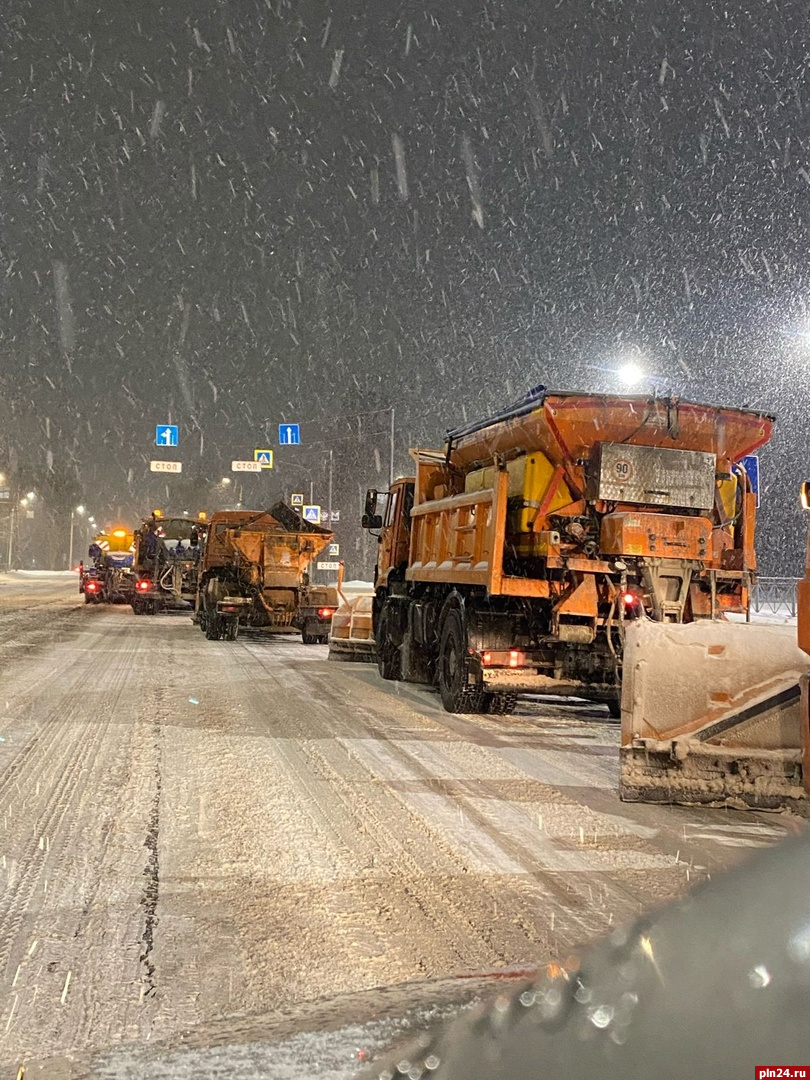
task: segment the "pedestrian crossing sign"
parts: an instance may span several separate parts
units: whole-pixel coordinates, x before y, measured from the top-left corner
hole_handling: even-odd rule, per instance
[[[258,462],[261,465],[262,469],[272,469],[274,462],[274,453],[272,449],[254,449],[254,461]]]

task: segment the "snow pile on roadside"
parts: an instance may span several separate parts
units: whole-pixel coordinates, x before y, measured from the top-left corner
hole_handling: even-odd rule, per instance
[[[788,606],[778,608],[776,611],[765,611],[755,612],[752,610],[750,614],[750,622],[758,624],[796,624],[797,620],[795,615],[792,615]],[[726,616],[730,621],[737,622],[746,622],[745,615],[734,613],[730,613]]]
[[[77,577],[77,571],[73,570],[16,570],[12,571],[6,571],[0,574],[0,578],[6,578],[12,580],[17,580],[28,577],[28,578],[41,579],[54,578],[58,579],[73,578]]]

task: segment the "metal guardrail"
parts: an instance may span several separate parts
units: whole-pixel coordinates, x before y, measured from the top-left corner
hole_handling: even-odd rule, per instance
[[[796,590],[799,578],[769,577],[757,577],[751,592],[751,609],[755,612],[769,612],[775,614],[789,613],[791,617],[796,617],[797,610],[796,603]]]

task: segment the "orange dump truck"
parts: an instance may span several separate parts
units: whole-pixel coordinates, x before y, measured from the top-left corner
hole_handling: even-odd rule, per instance
[[[279,633],[301,632],[304,643],[326,642],[332,615],[337,605],[337,593],[334,587],[310,584],[307,571],[310,564],[334,536],[328,530],[305,521],[291,508],[280,502],[266,511],[224,511],[213,514],[206,539],[198,588],[195,619],[210,640],[236,640],[240,627]]]
[[[437,684],[446,710],[509,713],[519,692],[577,695],[605,702],[616,716],[619,712],[623,644],[628,624],[647,617],[665,624],[717,619],[727,613],[747,613],[754,563],[755,498],[740,459],[769,441],[773,419],[764,413],[689,403],[679,399],[546,392],[542,387],[494,418],[449,431],[443,451],[414,450],[415,477],[397,480],[386,495],[369,490],[362,525],[379,533],[373,617],[378,665],[382,677]]]

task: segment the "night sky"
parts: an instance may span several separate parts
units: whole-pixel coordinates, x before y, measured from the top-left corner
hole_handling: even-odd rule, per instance
[[[162,488],[147,472],[156,422],[180,423],[184,471],[215,479],[274,435],[278,421],[301,421],[305,447],[280,452],[281,466],[261,492],[298,490],[311,475],[324,502],[324,447],[335,449],[335,506],[354,519],[361,489],[388,479],[386,409],[396,407],[398,472],[406,467],[408,445],[438,445],[446,428],[505,404],[539,382],[561,389],[617,389],[615,366],[628,355],[641,357],[656,386],[692,399],[761,408],[778,415],[777,436],[763,459],[765,490],[759,547],[766,571],[798,574],[804,530],[795,490],[808,471],[806,372],[810,363],[810,88],[807,66],[810,31],[807,5],[758,1],[746,6],[633,2],[299,3],[288,0],[96,0],[4,0],[0,20],[0,352],[5,453],[73,467],[97,515],[147,512]]]

